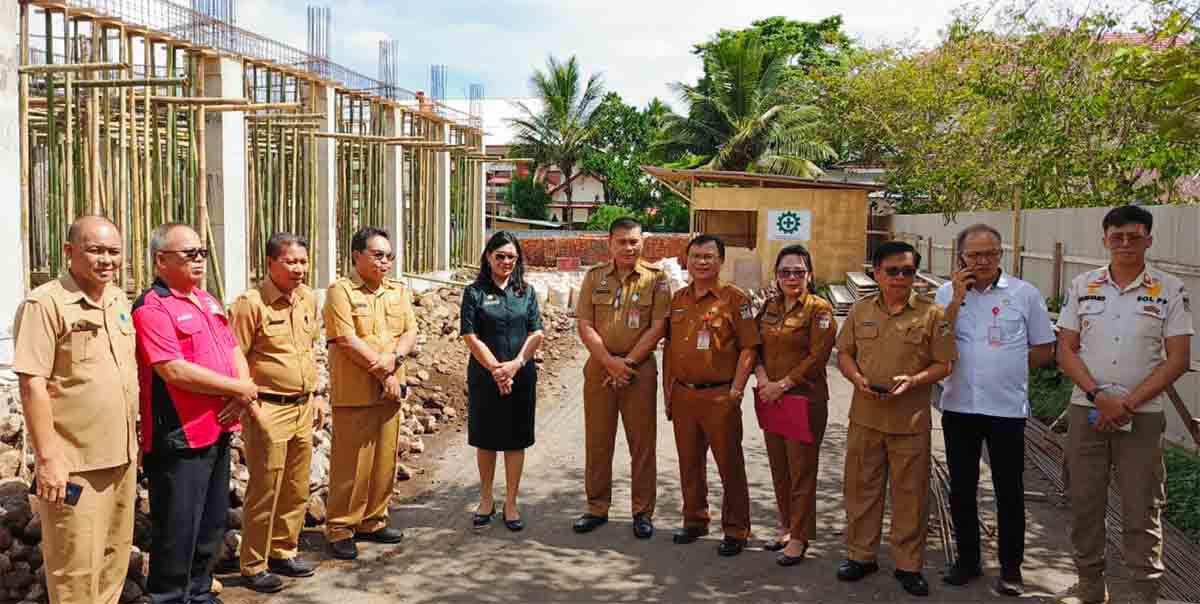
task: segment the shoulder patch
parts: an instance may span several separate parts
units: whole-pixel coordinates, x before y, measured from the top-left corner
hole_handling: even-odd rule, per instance
[[[817,320],[818,328],[823,330],[831,328],[832,323],[832,315],[826,312],[822,312],[817,315]]]
[[[951,327],[949,321],[939,321],[937,325],[937,331],[939,336],[944,337],[951,335]]]
[[[753,311],[751,306],[749,303],[745,303],[739,306],[739,315],[741,319],[746,320],[753,318]]]

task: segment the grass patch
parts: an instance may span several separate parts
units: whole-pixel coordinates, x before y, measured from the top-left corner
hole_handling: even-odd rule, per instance
[[[1166,518],[1195,542],[1200,542],[1200,458],[1179,446],[1168,443],[1163,450],[1167,474],[1166,484],[1167,502],[1164,512]],[[1068,407],[1073,386],[1071,381],[1055,368],[1041,368],[1031,371],[1029,388],[1031,415],[1048,426]]]

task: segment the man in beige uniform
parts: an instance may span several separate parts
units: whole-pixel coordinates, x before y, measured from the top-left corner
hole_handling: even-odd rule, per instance
[[[1190,362],[1190,341],[1194,332],[1187,293],[1180,279],[1146,264],[1146,254],[1152,243],[1153,215],[1136,205],[1111,209],[1102,222],[1104,244],[1110,254],[1110,264],[1074,278],[1059,319],[1058,365],[1074,382],[1065,455],[1070,477],[1071,537],[1078,581],[1063,597],[1063,602],[1093,604],[1107,601],[1105,518],[1110,481],[1115,481],[1120,494],[1123,523],[1123,557],[1130,574],[1132,592],[1127,601],[1137,604],[1156,603],[1160,580],[1164,571],[1161,514],[1166,503],[1163,434],[1166,423],[1163,408],[1164,390],[1186,372]]]
[[[579,336],[591,354],[584,370],[585,444],[585,485],[588,501],[588,512],[574,522],[574,530],[580,533],[589,532],[607,522],[612,492],[612,468],[618,413],[623,421],[632,459],[632,498],[633,532],[639,538],[650,538],[654,532],[652,521],[656,497],[656,417],[658,374],[654,351],[665,330],[665,322],[670,303],[670,292],[665,272],[640,260],[643,242],[641,225],[632,218],[615,220],[610,227],[609,244],[612,260],[589,270],[582,284],[576,309]]]
[[[126,294],[113,283],[122,265],[122,239],[114,224],[101,217],[83,217],[71,225],[63,254],[71,261],[66,275],[33,290],[16,315],[14,369],[19,377],[24,416],[36,457],[37,510],[42,519],[43,549],[50,602],[56,603],[115,604],[122,594],[132,541],[137,455],[136,421],[138,400],[138,381],[133,322]],[[74,493],[80,487],[76,504]]]
[[[246,422],[243,429],[250,478],[247,485],[240,556],[241,572],[250,588],[263,593],[277,592],[284,586],[279,576],[304,577],[314,574],[315,566],[297,558],[298,538],[303,525],[308,500],[314,406],[312,395],[317,379],[314,341],[319,331],[315,295],[304,283],[308,270],[308,243],[303,237],[279,232],[266,243],[267,278],[237,299],[230,314],[232,329],[248,362],[251,377],[258,386],[261,422]]]
[[[357,558],[355,539],[383,543],[399,543],[403,537],[402,531],[389,527],[388,506],[395,481],[399,428],[402,417],[400,406],[406,391],[403,361],[416,342],[416,322],[409,291],[398,282],[385,278],[394,258],[387,232],[367,226],[352,236],[351,247],[354,268],[350,276],[339,279],[329,287],[323,313],[329,347],[333,433],[326,533],[332,556],[341,559]]]
[[[845,462],[844,497],[847,519],[846,539],[849,553],[836,574],[841,581],[856,581],[877,570],[876,554],[881,537],[886,488],[890,482],[892,517],[890,539],[896,567],[894,575],[909,594],[926,597],[930,590],[922,572],[926,542],[930,467],[932,385],[950,374],[957,356],[953,331],[942,307],[916,295],[912,288],[920,256],[908,243],[893,241],[881,245],[873,255],[873,265],[881,293],[854,304],[837,338],[839,370],[855,387],[851,408]]]

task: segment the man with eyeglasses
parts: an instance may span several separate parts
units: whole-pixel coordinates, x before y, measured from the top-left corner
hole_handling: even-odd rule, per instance
[[[152,528],[147,593],[154,604],[190,604],[221,601],[212,592],[212,575],[228,519],[231,433],[240,429],[239,418],[244,412],[248,421],[258,421],[257,386],[250,378],[247,363],[231,330],[222,303],[200,287],[206,272],[207,249],[203,247],[198,234],[185,223],[165,223],[152,233],[149,252],[157,274],[154,283],[134,302],[133,311],[141,389],[141,438],[149,490]]]
[[[1024,482],[1024,428],[1029,411],[1028,382],[1030,368],[1045,366],[1053,360],[1054,331],[1042,295],[1034,286],[1001,271],[1002,243],[1000,232],[984,223],[962,229],[957,238],[958,268],[951,281],[939,287],[934,301],[947,307],[947,318],[954,327],[959,357],[940,399],[941,417],[951,484],[950,500],[959,557],[942,578],[945,584],[961,586],[982,575],[977,495],[982,447],[986,442],[998,517],[1000,573],[994,589],[1002,595],[1018,596],[1023,593],[1022,569],[1025,529]]]
[[[408,397],[403,361],[415,344],[417,331],[410,291],[399,282],[386,278],[395,258],[387,231],[367,226],[354,234],[350,246],[353,266],[349,275],[335,281],[328,289],[323,312],[329,359],[333,431],[326,530],[330,553],[335,559],[356,559],[358,552],[355,540],[389,544],[400,543],[404,534],[391,526],[388,510],[396,476],[399,429],[402,420],[401,403]]]
[[[138,387],[133,326],[125,293],[114,283],[121,270],[123,254],[122,238],[116,227],[106,218],[91,216],[78,219],[70,226],[62,252],[71,262],[62,276],[33,290],[16,313],[13,369],[18,375],[23,413],[36,461],[34,506],[41,519],[46,582],[50,601],[59,604],[116,603],[123,591],[133,536],[137,457],[136,427]]]
[[[878,570],[877,551],[881,537],[886,487],[890,485],[892,511],[890,541],[896,568],[894,575],[908,594],[927,597],[930,588],[922,573],[927,535],[932,385],[949,375],[957,357],[953,331],[942,307],[918,296],[912,289],[921,255],[908,243],[892,240],[881,245],[873,254],[872,262],[880,293],[854,304],[837,337],[839,371],[855,386],[850,412],[844,480],[848,554],[836,573],[840,581],[857,581]]]
[[[585,443],[585,485],[589,510],[574,522],[573,531],[580,533],[590,532],[607,522],[612,493],[612,469],[618,414],[623,422],[631,456],[633,532],[637,538],[648,539],[655,533],[652,521],[656,497],[656,458],[658,370],[654,352],[664,332],[671,296],[665,272],[641,260],[643,240],[641,223],[629,218],[620,218],[610,225],[608,242],[611,260],[590,270],[583,281],[576,310],[579,337],[589,351],[590,357],[584,369]]]
[[[724,537],[717,548],[720,556],[736,556],[743,551],[750,533],[749,495],[742,445],[743,430],[741,405],[761,340],[749,298],[736,286],[719,281],[725,254],[724,242],[716,235],[702,234],[692,239],[687,246],[687,267],[691,283],[673,295],[667,327],[663,383],[667,416],[673,423],[679,461],[685,525],[672,536],[675,544],[691,544],[708,533],[709,518],[707,498],[706,458],[710,446],[723,484],[721,521]]]
[[[313,445],[314,416],[321,417],[313,396],[317,380],[316,340],[320,330],[315,294],[304,283],[308,273],[308,241],[291,233],[275,233],[265,244],[267,275],[235,301],[230,312],[233,331],[247,360],[252,378],[261,389],[258,395],[263,424],[244,426],[246,461],[250,476],[246,488],[242,536],[239,559],[245,586],[262,593],[276,592],[285,587],[280,576],[305,577],[315,574],[315,566],[297,557],[298,541],[309,497],[309,476]]]
[[[1194,334],[1188,296],[1181,280],[1146,263],[1146,254],[1152,243],[1153,216],[1145,208],[1130,205],[1111,209],[1102,220],[1103,241],[1111,259],[1108,266],[1082,274],[1072,281],[1059,321],[1058,364],[1076,386],[1071,396],[1066,462],[1070,477],[1071,537],[1078,580],[1061,601],[1075,604],[1104,602],[1109,598],[1105,578],[1106,514],[1109,482],[1115,478],[1120,495],[1123,524],[1123,555],[1131,580],[1130,603],[1147,604],[1157,601],[1160,580],[1164,570],[1161,514],[1166,502],[1162,444],[1165,425],[1163,391],[1184,374],[1190,364],[1190,338]]]

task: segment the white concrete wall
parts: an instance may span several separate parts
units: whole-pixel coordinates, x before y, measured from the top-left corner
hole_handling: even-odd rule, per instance
[[[333,139],[317,138],[317,187],[316,194],[317,216],[317,232],[316,241],[310,243],[317,252],[317,260],[314,272],[313,288],[323,289],[338,277],[337,247],[336,197],[335,190],[336,176],[335,147]],[[334,132],[335,91],[333,87],[317,86],[317,112],[324,114],[321,132]]]
[[[249,239],[247,219],[246,131],[244,112],[232,111],[228,112],[210,112],[206,114],[206,158],[208,203],[217,255],[221,262],[222,285],[226,303],[230,303],[250,285],[246,243]],[[240,98],[243,94],[243,64],[239,61],[224,56],[206,61],[204,89],[205,96],[227,98]]]
[[[19,82],[18,75],[19,61],[17,40],[19,36],[19,10],[17,2],[2,2],[0,6],[0,40],[5,41],[0,46],[0,201],[0,241],[6,242],[4,246],[8,260],[0,263],[0,373],[6,373],[12,359],[12,324],[16,310],[24,296],[28,275],[23,253],[24,239],[20,217],[24,202],[20,182],[20,148],[23,143],[19,134]]]
[[[599,201],[601,203],[605,202],[604,192],[602,183],[593,177],[581,176],[576,178],[572,185],[573,192],[572,199],[574,203]],[[567,200],[565,188],[556,192],[552,196],[552,200],[557,203],[565,203]]]

